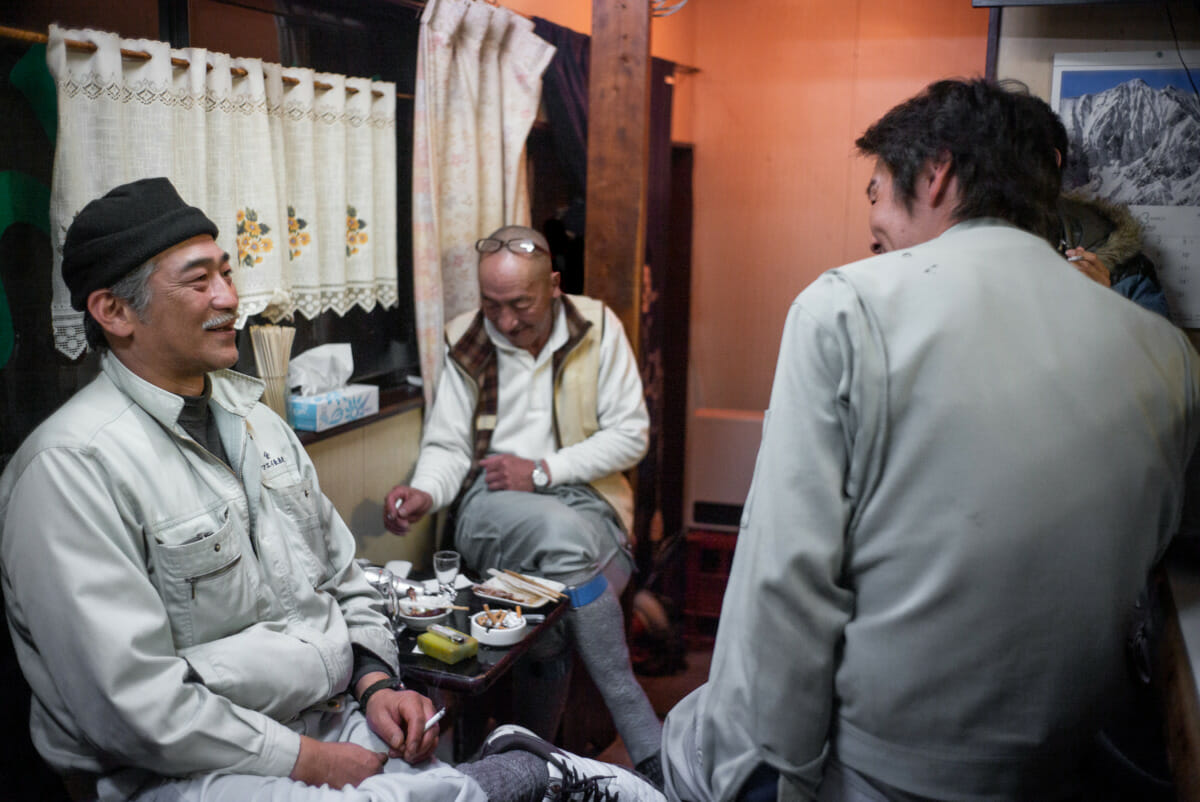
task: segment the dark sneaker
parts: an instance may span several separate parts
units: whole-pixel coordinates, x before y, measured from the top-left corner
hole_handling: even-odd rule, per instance
[[[637,772],[648,780],[657,788],[661,790],[664,786],[664,780],[661,762],[660,753],[657,752],[638,763],[635,768]]]
[[[524,751],[545,758],[550,779],[543,802],[665,802],[665,796],[648,780],[630,769],[581,757],[558,748],[526,729],[515,725],[503,725],[492,732],[485,741],[481,751],[480,757],[516,750]]]

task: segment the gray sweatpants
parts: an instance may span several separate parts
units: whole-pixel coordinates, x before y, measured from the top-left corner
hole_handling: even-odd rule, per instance
[[[544,494],[515,491],[488,491],[482,471],[462,499],[457,516],[455,543],[466,564],[486,579],[488,568],[503,568],[545,577],[570,585],[580,584],[596,576],[616,557],[631,562],[627,547],[627,538],[612,508],[589,487],[582,485],[562,485]]]

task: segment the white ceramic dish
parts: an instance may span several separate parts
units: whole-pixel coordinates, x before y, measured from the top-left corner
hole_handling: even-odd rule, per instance
[[[508,590],[489,583],[484,583],[475,586],[474,593],[481,599],[511,606],[520,604],[523,608],[534,609],[539,609],[547,603],[547,599],[521,596],[517,598],[520,594]]]
[[[417,596],[417,599],[401,598],[397,600],[396,618],[415,631],[424,631],[430,625],[443,622],[451,612],[451,602],[442,596]]]
[[[551,600],[546,596],[532,594],[502,573],[496,572],[485,582],[474,586],[473,591],[479,598],[508,605],[518,605],[530,609],[539,609]],[[542,578],[536,578],[537,582],[560,593],[566,587],[562,583]]]
[[[527,622],[523,616],[519,616],[514,612],[506,610],[502,626],[487,626],[487,612],[480,612],[471,616],[471,635],[477,639],[481,644],[498,647],[507,647],[519,642],[525,635],[527,628]]]

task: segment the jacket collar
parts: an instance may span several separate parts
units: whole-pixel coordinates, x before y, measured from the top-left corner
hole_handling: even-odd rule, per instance
[[[146,381],[131,371],[110,351],[105,350],[101,358],[101,369],[113,384],[144,410],[167,428],[174,429],[183,407],[183,398]],[[230,370],[219,370],[208,374],[212,400],[231,413],[240,417],[246,417],[262,395],[264,385],[261,380]]]

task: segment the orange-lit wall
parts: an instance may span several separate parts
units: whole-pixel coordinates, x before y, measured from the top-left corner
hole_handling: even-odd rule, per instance
[[[985,65],[988,12],[964,0],[855,0],[755,0],[751,3],[722,0],[693,0],[680,12],[652,23],[652,53],[699,68],[700,72],[677,79],[675,139],[695,143],[693,270],[689,406],[756,410],[766,407],[785,313],[790,299],[826,269],[867,255],[865,186],[871,165],[853,155],[853,140],[881,113],[938,77],[982,75]],[[590,31],[590,4],[581,0],[505,0],[504,5],[585,32]]]
[[[761,410],[767,404],[780,335],[789,301],[824,270],[868,255],[865,191],[871,164],[854,155],[853,140],[886,110],[938,77],[982,74],[985,68],[988,13],[963,0],[926,0],[920,3],[889,0],[756,0],[751,14],[747,3],[696,3],[697,27],[694,128],[696,151],[690,406]]]

